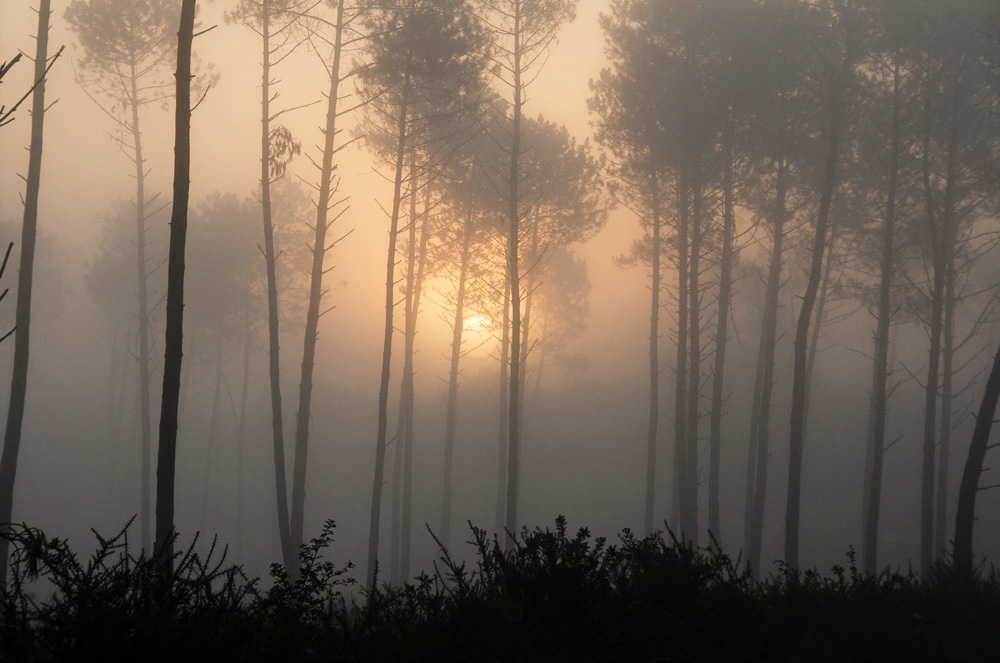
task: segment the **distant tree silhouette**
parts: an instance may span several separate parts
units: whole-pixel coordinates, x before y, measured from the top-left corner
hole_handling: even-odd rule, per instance
[[[271,107],[278,95],[272,91],[272,68],[281,63],[301,42],[295,28],[318,2],[311,0],[241,0],[235,9],[227,15],[227,20],[243,23],[261,38],[261,108],[260,161],[261,202],[263,217],[264,255],[267,272],[267,291],[269,330],[269,370],[271,397],[273,447],[279,538],[285,568],[293,575],[297,572],[298,562],[289,519],[287,477],[284,446],[284,430],[281,400],[280,369],[278,285],[271,190],[271,185],[284,175],[288,162],[300,152],[301,144],[285,126],[274,123],[286,110],[273,111]]]
[[[480,0],[486,23],[492,31],[495,60],[500,64],[494,71],[499,85],[510,90],[510,103],[497,111],[503,112],[509,125],[510,143],[503,142],[503,148],[509,155],[509,165],[500,177],[506,187],[506,202],[509,208],[508,217],[506,260],[510,292],[511,318],[509,353],[510,368],[507,419],[506,501],[504,527],[513,534],[517,531],[520,438],[519,433],[519,412],[521,383],[522,301],[519,253],[521,232],[520,223],[526,215],[523,192],[519,190],[521,182],[522,136],[522,117],[526,89],[535,78],[561,26],[575,18],[577,0]],[[513,538],[507,538],[508,547],[513,545]]]
[[[369,143],[384,164],[393,170],[393,201],[388,215],[390,223],[386,267],[385,320],[373,483],[370,522],[367,581],[369,586],[374,585],[378,557],[382,491],[388,423],[388,400],[396,287],[395,266],[405,183],[411,194],[411,217],[415,217],[416,192],[420,189],[417,177],[426,173],[430,165],[438,163],[441,156],[432,147],[440,118],[448,116],[449,104],[467,104],[465,95],[476,90],[479,62],[476,48],[479,44],[478,27],[467,1],[430,2],[426,0],[406,0],[374,7],[365,24],[370,38],[366,47],[371,66],[360,73],[361,97],[367,103],[363,130]],[[407,518],[402,514],[401,566],[406,563]],[[415,151],[426,149],[422,155],[429,158],[417,171]],[[412,317],[415,291],[408,288],[406,300]],[[414,218],[410,218],[411,248],[416,251]],[[409,273],[414,275],[415,260],[408,259]],[[408,154],[411,166],[408,178],[404,174]]]
[[[851,2],[843,2],[828,8],[819,8],[805,11],[802,16],[813,20],[826,41],[816,53],[816,69],[805,74],[815,85],[820,86],[820,103],[826,123],[822,134],[827,150],[819,193],[820,197],[808,280],[798,317],[794,342],[795,348],[789,446],[789,470],[786,508],[784,554],[786,563],[793,569],[798,569],[802,462],[805,438],[806,379],[809,330],[821,277],[827,239],[831,207],[838,183],[838,166],[841,158],[842,134],[850,85],[856,64],[860,58],[859,11]],[[807,26],[803,35],[809,34]]]

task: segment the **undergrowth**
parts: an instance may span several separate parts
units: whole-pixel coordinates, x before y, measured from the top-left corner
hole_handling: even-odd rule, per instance
[[[334,524],[329,520],[319,536],[300,549],[298,575],[293,578],[279,565],[271,566],[272,585],[266,590],[238,566],[225,564],[225,552],[212,545],[203,557],[195,552],[195,541],[174,553],[172,574],[165,576],[162,561],[130,550],[127,527],[110,539],[97,536],[97,549],[82,562],[66,543],[27,526],[12,527],[11,575],[7,587],[0,590],[0,659],[15,661],[107,660],[339,661],[995,661],[1000,647],[1000,578],[995,574],[966,574],[940,563],[927,577],[888,571],[869,576],[859,571],[852,552],[845,567],[835,567],[830,575],[784,568],[758,583],[744,566],[714,545],[704,550],[662,534],[641,538],[625,529],[613,545],[582,528],[572,535],[561,516],[553,529],[525,529],[515,538],[495,536],[470,525],[475,563],[459,562],[444,546],[432,568],[407,584],[355,589],[351,565],[337,566],[323,556],[333,540]]]

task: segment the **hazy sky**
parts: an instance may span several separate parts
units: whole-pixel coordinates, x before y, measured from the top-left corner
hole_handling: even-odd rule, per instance
[[[66,43],[65,57],[52,68],[47,98],[59,100],[46,116],[40,229],[57,234],[61,242],[79,248],[73,253],[86,261],[96,241],[96,215],[107,212],[111,200],[133,196],[132,166],[118,150],[110,121],[74,82],[75,43],[62,18],[67,2],[54,0],[51,51]],[[259,182],[259,43],[249,29],[225,23],[221,15],[230,2],[199,3],[201,26],[219,26],[196,40],[195,51],[203,64],[209,64],[219,79],[193,117],[192,203],[217,190],[247,196]],[[348,279],[348,292],[333,291],[331,297],[340,308],[338,314],[376,326],[382,313],[377,305],[382,287],[387,221],[374,200],[386,200],[392,192],[382,177],[371,173],[372,161],[361,147],[341,153],[342,192],[351,196],[351,211],[340,221],[340,229],[356,231],[327,258],[338,265],[334,280]],[[596,349],[608,343],[636,348],[635,361],[641,361],[644,310],[642,300],[643,269],[622,270],[611,263],[613,257],[627,251],[638,230],[630,213],[619,209],[601,234],[577,251],[587,259],[592,285],[591,310],[596,313],[581,344]],[[576,21],[564,28],[543,72],[529,90],[525,111],[563,124],[581,141],[590,135],[590,120],[586,105],[590,81],[605,63],[598,15],[610,5],[606,0],[583,0]],[[30,100],[20,110],[18,120],[0,131],[0,152],[11,157],[0,162],[0,219],[19,219],[22,182],[16,175],[26,168],[26,158],[17,159],[18,148],[27,144],[30,122],[27,110]],[[172,109],[150,106],[143,115],[145,149],[150,178],[147,190],[169,192],[172,173]],[[281,98],[274,105],[292,107],[317,100],[327,84],[315,56],[303,54],[292,58],[276,70]],[[0,6],[0,40],[7,60],[18,48],[33,54],[36,15],[30,2],[5,0]],[[282,119],[315,157],[325,108],[322,103],[291,112]],[[31,80],[30,62],[24,58],[0,90],[0,98],[7,102]],[[601,371],[631,370],[617,352],[614,361],[602,363],[599,351],[590,358]],[[315,174],[307,160],[301,157],[291,166],[291,174],[312,181]],[[622,304],[622,291],[636,294],[634,307]],[[440,339],[446,342],[448,330],[440,325]]]
[[[65,56],[53,67],[48,84],[39,228],[65,250],[60,272],[69,298],[57,325],[40,329],[32,366],[37,392],[29,387],[28,438],[19,474],[15,512],[63,526],[75,515],[81,528],[94,522],[93,505],[72,498],[106,491],[109,505],[123,500],[82,469],[105,462],[64,431],[77,431],[103,405],[108,333],[82,283],[100,236],[100,218],[115,200],[134,197],[133,167],[111,136],[112,122],[74,82],[75,46],[62,18],[67,2],[54,0],[50,52],[66,44]],[[591,283],[588,329],[565,350],[585,356],[587,371],[547,404],[546,418],[529,419],[532,440],[524,448],[524,521],[549,522],[558,513],[576,507],[577,523],[611,530],[640,524],[648,375],[649,286],[646,268],[619,269],[612,259],[628,251],[640,228],[630,211],[617,209],[602,232],[576,251],[586,259]],[[322,320],[318,349],[316,404],[308,509],[311,525],[334,514],[344,527],[349,556],[361,560],[373,455],[388,221],[375,201],[389,202],[391,190],[363,147],[340,152],[341,193],[351,196],[351,208],[332,233],[355,231],[326,258],[334,266],[325,305],[338,307]],[[848,544],[857,539],[864,423],[870,374],[871,317],[862,310],[824,338],[815,394],[827,404],[811,411],[810,424],[819,439],[807,452],[803,517],[824,524],[803,550],[807,563],[841,561]],[[192,118],[192,205],[216,191],[248,196],[259,186],[260,44],[248,29],[221,20],[231,0],[199,5],[201,27],[219,26],[195,40],[196,54],[219,78]],[[576,21],[564,28],[544,70],[529,90],[525,112],[564,124],[580,141],[589,137],[588,84],[605,63],[598,17],[611,0],[581,0]],[[733,496],[741,495],[745,461],[742,434],[757,341],[760,284],[753,275],[737,285],[727,388],[735,394],[727,408],[727,435],[739,443],[723,457],[724,484]],[[428,291],[418,339],[418,400],[428,405],[422,430],[437,443],[449,329],[438,317],[440,296]],[[918,436],[913,435],[893,451],[886,489],[887,496],[885,542],[895,554],[916,548],[916,493],[908,488],[919,468]],[[30,124],[28,100],[13,123],[0,129],[0,221],[19,221]],[[494,436],[496,365],[488,343],[469,357],[462,376],[469,437]],[[789,338],[779,341],[771,501],[768,505],[767,535],[777,542],[786,457]],[[169,192],[172,175],[173,116],[169,104],[144,110],[143,127],[150,191]],[[302,53],[277,69],[279,106],[296,107],[318,99],[328,83],[314,56]],[[0,0],[0,61],[11,59],[19,49],[33,54],[36,15],[29,0]],[[457,498],[476,510],[480,524],[492,517],[492,452],[456,457],[456,468],[482,484]],[[317,103],[281,118],[314,157],[326,108]],[[919,420],[921,401],[912,382],[894,397],[892,438]],[[262,510],[272,508],[267,459],[268,412],[263,406],[252,423],[258,442]],[[428,448],[423,475],[429,486],[418,500],[417,522],[435,518],[438,447]],[[0,104],[10,105],[30,86],[31,66],[26,57],[0,86]],[[282,346],[287,410],[293,409],[301,339]],[[197,496],[201,456],[182,445],[177,481]],[[665,386],[672,374],[673,319],[666,305],[661,353]],[[917,372],[927,353],[922,330],[903,329],[902,345],[909,343]],[[736,497],[725,502],[723,521],[735,530],[743,508]],[[797,292],[783,290],[781,315],[786,324],[797,309]],[[790,247],[786,273],[800,279],[803,251]],[[307,158],[293,161],[289,177],[315,178]],[[43,400],[71,405],[41,412],[30,406]],[[991,495],[982,499],[984,522],[998,506]],[[956,448],[952,468],[960,473],[965,441]],[[669,270],[663,279],[669,299],[676,284]],[[9,361],[10,343],[0,347],[0,369]],[[129,462],[113,458],[113,469],[124,475]],[[169,213],[163,212],[151,223],[165,229]],[[671,426],[665,403],[660,427]],[[47,499],[57,499],[58,508],[43,511]],[[257,386],[262,396],[266,382],[261,368]],[[992,536],[983,552],[998,548]],[[180,519],[195,511],[181,505]],[[472,432],[472,419],[485,424]],[[197,520],[182,522],[189,532]],[[117,510],[109,522],[120,524]]]

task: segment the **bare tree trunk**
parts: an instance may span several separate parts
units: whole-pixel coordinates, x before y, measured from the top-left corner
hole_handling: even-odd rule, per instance
[[[750,415],[750,429],[748,433],[747,459],[745,477],[743,532],[743,551],[748,554],[752,547],[752,533],[754,529],[754,511],[757,469],[758,439],[760,407],[765,354],[767,345],[764,331],[766,327],[765,319],[766,315],[762,314],[761,333],[759,340]]]
[[[784,226],[787,216],[787,160],[782,156],[778,158],[775,192],[775,205],[772,223],[773,240],[761,334],[761,350],[762,354],[759,411],[757,417],[756,446],[753,499],[749,531],[746,540],[747,560],[755,577],[759,577],[761,566],[763,523],[765,508],[768,477],[770,418],[774,384],[774,370],[778,312],[780,296],[783,255]]]
[[[808,431],[808,419],[812,384],[822,327],[826,319],[826,314],[832,270],[837,238],[837,226],[833,223],[827,245],[827,254],[816,308],[815,319],[812,329],[806,368],[804,409],[803,414],[803,430]]]
[[[506,497],[505,527],[511,533],[505,540],[505,546],[509,551],[513,546],[513,537],[517,531],[518,484],[519,476],[519,392],[520,388],[521,300],[518,251],[520,215],[518,190],[520,177],[522,93],[521,68],[521,20],[521,3],[517,1],[515,8],[513,37],[513,96],[512,142],[509,181],[509,222],[507,256],[512,306],[510,360],[510,395],[508,405],[507,490]]]
[[[168,260],[168,285],[166,307],[165,351],[157,465],[156,522],[154,550],[166,574],[172,571],[174,524],[174,488],[179,396],[182,358],[185,252],[190,181],[191,57],[196,0],[183,0],[178,35],[176,87],[175,151],[172,206]]]
[[[878,566],[877,561],[878,528],[884,459],[887,410],[888,355],[890,346],[891,294],[894,259],[895,226],[900,150],[900,115],[901,109],[900,70],[898,61],[894,64],[892,120],[889,175],[881,251],[881,269],[873,373],[871,446],[871,472],[865,478],[866,487],[863,546],[863,560],[865,573],[876,574]]]
[[[400,404],[400,411],[402,418],[402,449],[403,453],[400,546],[400,578],[405,581],[409,576],[412,530],[412,468],[414,433],[414,370],[413,366],[416,325],[415,290],[417,251],[417,212],[416,199],[418,187],[415,151],[411,145],[409,172],[409,211],[406,284],[404,311],[404,351]]]
[[[408,124],[408,102],[410,90],[412,55],[408,55],[405,68],[401,102],[399,108],[393,202],[390,223],[386,270],[385,318],[382,364],[379,396],[375,467],[374,471],[367,561],[368,565],[366,583],[369,589],[373,589],[376,583],[382,488],[383,484],[388,411],[388,395],[392,347],[396,249],[401,201],[401,193]]]
[[[462,340],[464,328],[464,307],[466,292],[466,285],[469,267],[473,217],[470,212],[464,222],[459,279],[456,297],[455,316],[452,332],[452,341],[446,411],[444,464],[441,521],[441,541],[447,548],[450,544],[450,530],[451,520],[453,459],[456,430],[459,365],[462,353]]]
[[[947,500],[950,448],[950,439],[952,430],[954,342],[954,318],[956,305],[954,257],[952,247],[953,241],[950,237],[947,249],[946,282],[943,308],[941,394],[941,403],[937,474],[935,505],[935,535],[933,553],[938,560],[946,553]]]
[[[270,171],[270,123],[271,119],[270,104],[272,97],[270,90],[270,0],[261,0],[262,27],[261,144],[261,172],[262,204],[268,304],[269,362],[273,445],[279,538],[285,570],[294,576],[298,571],[297,550],[292,540],[289,517],[286,464],[285,457],[280,375],[279,320],[276,262],[270,191],[271,176]]]
[[[218,324],[216,350],[214,359],[215,369],[212,404],[211,404],[208,435],[206,440],[207,456],[203,469],[202,488],[202,498],[200,512],[200,531],[206,531],[209,499],[209,495],[212,489],[214,471],[214,453],[217,443],[223,380],[223,360],[224,338],[223,320],[220,309]]]
[[[725,137],[723,187],[723,222],[718,301],[715,342],[715,358],[712,385],[712,401],[710,413],[708,506],[709,510],[709,533],[721,543],[720,500],[720,476],[722,433],[722,412],[724,405],[724,372],[732,289],[732,271],[734,256],[733,246],[735,227],[733,204],[733,153],[728,132]]]
[[[934,457],[936,450],[937,410],[942,322],[941,318],[944,284],[943,269],[935,264],[931,306],[929,359],[925,390],[924,432],[923,445],[921,496],[921,534],[920,557],[921,574],[925,574],[929,571],[933,556],[933,543]]]
[[[968,455],[961,482],[957,506],[953,561],[956,568],[971,572],[973,567],[973,531],[975,520],[975,505],[979,481],[983,470],[983,466],[1000,391],[1000,351],[995,355],[993,366],[986,385],[983,400],[977,417]]]
[[[248,275],[245,283],[243,333],[242,374],[242,381],[239,412],[237,418],[237,501],[235,555],[237,562],[242,564],[244,511],[245,450],[246,430],[246,415],[248,398],[250,363],[250,319],[249,304],[250,292]]]
[[[646,481],[645,492],[644,519],[644,535],[649,536],[654,531],[654,518],[659,407],[659,387],[660,379],[659,356],[659,321],[661,278],[660,273],[661,243],[661,227],[659,203],[659,181],[655,170],[651,169],[649,177],[649,187],[652,233],[652,272],[649,349],[649,377],[650,381],[649,418],[647,433]]]
[[[954,215],[957,184],[959,122],[957,110],[960,86],[957,79],[953,86],[952,111],[949,120],[949,139],[944,208],[939,219],[934,200],[929,159],[929,138],[932,120],[929,110],[925,119],[923,164],[925,197],[930,228],[933,269],[933,281],[931,302],[929,359],[925,391],[924,434],[922,453],[920,566],[923,575],[929,572],[934,555],[934,483],[937,424],[937,402],[939,383],[947,266],[949,262],[951,231]]]
[[[509,266],[505,261],[504,291],[500,353],[500,379],[498,457],[497,469],[498,473],[495,521],[495,528],[498,533],[503,531],[505,521],[507,468],[506,463],[508,434],[509,384],[510,313],[510,289]]]
[[[150,372],[151,360],[149,342],[150,335],[147,275],[145,210],[146,206],[144,184],[145,174],[140,125],[136,65],[134,58],[130,63],[133,154],[136,172],[136,218],[137,280],[138,284],[139,326],[138,334],[139,346],[138,358],[139,374],[141,469],[140,526],[142,544],[145,549],[152,550],[151,506],[151,453]]]
[[[690,330],[689,337],[690,347],[688,397],[686,472],[687,476],[686,487],[688,492],[687,503],[690,510],[690,528],[688,537],[697,546],[699,536],[698,529],[698,479],[700,398],[701,358],[700,333],[701,329],[700,300],[700,263],[703,190],[701,166],[699,162],[696,166],[696,175],[691,223],[691,252],[689,272],[689,314]]]
[[[34,78],[38,83],[33,92],[28,174],[26,182],[15,317],[15,343],[10,395],[2,454],[0,458],[0,589],[6,585],[9,541],[6,537],[12,518],[13,496],[26,399],[29,351],[32,283],[36,237],[45,109],[45,72],[47,61],[50,11],[50,0],[40,0],[36,47]]]
[[[674,497],[675,507],[679,520],[679,533],[684,540],[692,536],[692,523],[690,506],[687,502],[689,495],[687,487],[688,476],[687,447],[687,412],[688,302],[689,251],[688,234],[689,215],[688,202],[689,187],[686,170],[682,170],[679,176],[679,202],[677,252],[678,250],[678,285],[677,294],[678,318],[675,383],[674,462]]]
[[[852,55],[849,51],[844,57],[841,70],[833,84],[829,109],[828,148],[819,209],[817,217],[812,259],[808,280],[796,326],[791,415],[790,420],[788,494],[786,506],[785,537],[785,561],[792,570],[799,569],[799,537],[802,459],[805,439],[806,364],[809,335],[809,328],[818,291],[828,230],[830,210],[837,183],[843,98],[852,64]]]
[[[335,190],[333,161],[339,91],[344,7],[342,2],[338,2],[333,59],[331,67],[326,124],[324,130],[324,143],[317,202],[317,214],[314,231],[309,299],[306,317],[298,408],[296,424],[290,533],[291,544],[296,548],[303,544],[306,476],[313,376],[320,309],[323,290],[324,261],[327,249],[327,230],[336,218],[328,221],[328,214],[332,205],[331,198]]]
[[[538,236],[539,224],[537,209],[535,219],[531,227],[531,243],[526,261],[528,268],[526,275],[526,283],[523,308],[520,365],[520,374],[521,384],[519,388],[520,399],[519,410],[520,419],[519,428],[522,439],[525,425],[525,411],[528,356],[530,351],[540,339],[533,339],[531,334],[534,293],[538,286],[536,270],[539,268],[541,255]]]

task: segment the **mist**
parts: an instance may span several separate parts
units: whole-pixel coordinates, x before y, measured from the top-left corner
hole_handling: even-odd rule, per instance
[[[416,2],[441,25],[414,48],[411,98],[402,97],[399,34],[406,34],[405,11],[348,3],[333,154],[307,431],[301,543],[336,521],[331,557],[370,575],[373,485],[379,449],[383,460],[376,554],[384,580],[408,581],[439,557],[438,536],[458,558],[472,557],[470,524],[502,534],[510,524],[510,396],[518,399],[515,528],[550,527],[558,515],[614,541],[620,531],[665,531],[737,554],[748,546],[747,485],[767,463],[756,571],[767,576],[785,559],[793,392],[806,404],[796,567],[826,570],[864,548],[872,452],[873,363],[890,153],[896,150],[897,192],[876,568],[922,568],[928,535],[934,560],[950,554],[960,482],[1000,328],[997,307],[998,14],[985,3],[820,3],[808,11],[795,2],[567,2],[530,61],[515,107],[507,37],[475,19],[488,2]],[[319,19],[276,13],[270,82],[268,122],[287,131],[282,146],[272,137],[268,184],[278,316],[269,318],[261,163],[261,38],[253,4],[221,0],[199,4],[194,49],[190,175],[174,525],[181,542],[215,537],[253,577],[283,560],[280,509],[292,509],[303,354],[313,274],[336,4],[283,2]],[[48,73],[26,403],[11,517],[90,550],[92,533],[152,527],[153,503],[142,516],[141,331],[136,259],[136,170],[129,98],[107,93],[113,79],[99,72],[67,10],[112,2],[52,2],[49,54],[67,47]],[[151,457],[146,458],[155,497],[157,437],[163,376],[174,132],[175,3],[168,3],[167,47],[140,91]],[[16,245],[0,284],[0,335],[14,325],[31,99],[0,130],[0,244]],[[931,322],[938,314],[944,326],[932,441],[933,495],[945,505],[922,526]],[[988,471],[979,482],[974,545],[976,561],[992,566],[1000,554],[1000,503]],[[0,61],[34,52],[37,15],[32,3],[0,6]],[[510,352],[511,203],[511,139],[521,135],[517,194],[520,345]],[[796,335],[817,246],[823,256],[807,318],[808,385],[796,383]],[[941,293],[951,287],[948,305],[934,313],[935,234],[927,218],[953,223]],[[0,102],[9,108],[33,86],[32,64],[26,56],[1,77]],[[287,506],[276,501],[273,392],[280,390]],[[759,461],[761,363],[771,333],[768,448]],[[724,374],[717,375],[720,284],[729,279]],[[774,304],[767,304],[777,213],[784,224]],[[271,383],[271,323],[277,324],[280,382]],[[13,371],[14,336],[0,342],[0,371]],[[459,351],[453,349],[459,280],[465,287]],[[385,355],[386,295],[392,301],[391,354]],[[387,256],[391,231],[397,245],[387,294]],[[718,446],[710,438],[713,412],[720,416]],[[894,66],[900,98],[892,127]],[[406,139],[395,142],[401,102]],[[524,374],[516,392],[509,378],[515,365]],[[0,403],[9,401],[10,382],[1,380]]]

